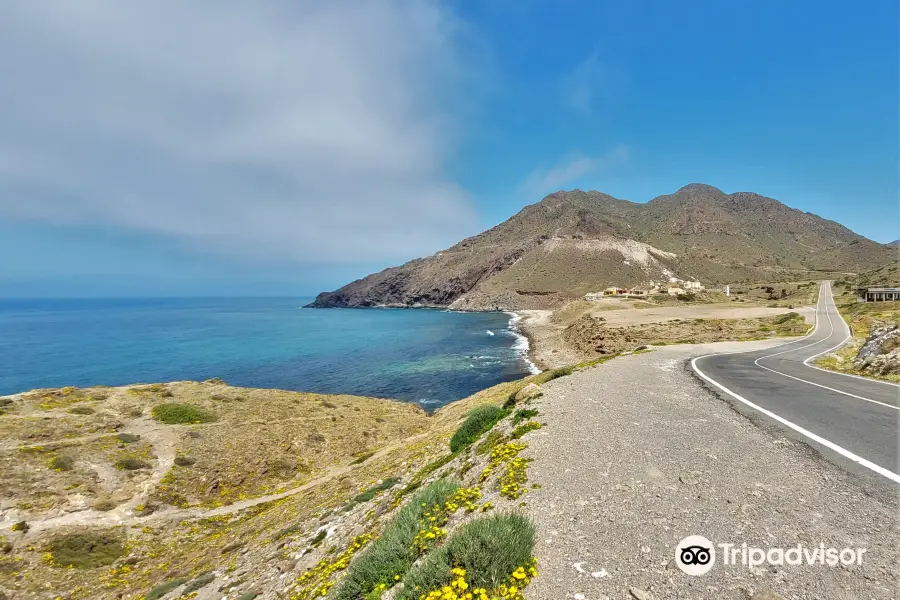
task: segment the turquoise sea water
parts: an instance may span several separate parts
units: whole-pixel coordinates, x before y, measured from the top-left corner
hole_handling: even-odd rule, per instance
[[[436,310],[360,309],[299,309],[311,299],[302,298],[0,300],[0,395],[41,387],[108,385],[220,377],[233,385],[331,393],[343,393],[402,399],[433,408],[495,384],[522,377],[530,371],[524,356],[524,339],[509,328],[510,315],[499,313],[456,313]]]

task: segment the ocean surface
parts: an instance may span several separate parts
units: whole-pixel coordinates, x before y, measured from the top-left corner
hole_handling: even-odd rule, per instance
[[[509,313],[460,313],[436,310],[384,309],[300,309],[312,298],[192,298],[188,299],[124,299],[0,300],[0,396],[42,387],[113,385],[220,377],[232,385],[328,393],[342,393],[401,399],[432,409],[495,384],[525,376],[534,368],[527,360],[527,340],[516,332]]]

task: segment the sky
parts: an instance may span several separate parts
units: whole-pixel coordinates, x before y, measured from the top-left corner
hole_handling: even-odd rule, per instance
[[[900,238],[898,4],[882,0],[856,5],[830,1],[575,1],[258,0],[138,1],[84,0],[69,3],[1,2],[0,14],[0,297],[243,295],[311,295],[388,266],[433,253],[499,222],[559,189],[592,189],[642,203],[692,182],[708,183],[728,192],[753,191],[838,222],[880,243]]]

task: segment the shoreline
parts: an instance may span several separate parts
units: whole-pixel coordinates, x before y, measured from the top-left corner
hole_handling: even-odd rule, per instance
[[[508,324],[508,328],[513,334],[516,339],[513,349],[518,351],[528,366],[531,375],[536,375],[544,371],[537,363],[534,351],[534,341],[531,335],[519,325],[525,319],[523,314],[511,311],[502,311],[511,317]]]

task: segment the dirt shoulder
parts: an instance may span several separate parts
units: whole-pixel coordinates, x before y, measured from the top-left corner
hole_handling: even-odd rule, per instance
[[[662,347],[649,353],[619,358],[543,385],[543,396],[535,403],[545,427],[529,435],[532,477],[543,486],[529,495],[528,506],[538,528],[536,555],[542,572],[529,589],[529,599],[551,599],[749,598],[896,598],[899,581],[896,568],[900,546],[896,498],[833,465],[805,445],[783,436],[780,430],[754,424],[700,384],[685,368],[690,356],[749,347],[746,343]],[[720,561],[704,577],[690,577],[674,565],[675,546],[683,537],[696,534],[718,543],[748,544],[753,547],[866,547],[863,564],[846,567],[722,565]],[[763,348],[774,343],[770,341],[753,343]]]

